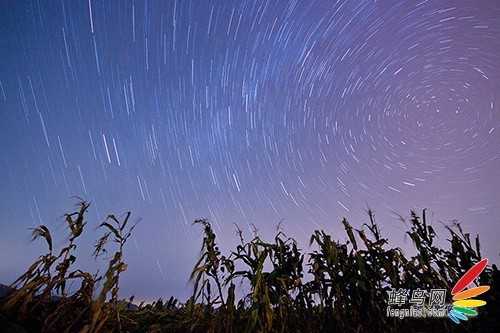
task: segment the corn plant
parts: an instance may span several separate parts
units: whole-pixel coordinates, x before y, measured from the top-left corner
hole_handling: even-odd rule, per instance
[[[407,255],[401,248],[390,246],[390,240],[382,235],[373,211],[368,210],[368,221],[355,226],[343,218],[340,222],[347,236],[345,241],[322,230],[312,231],[308,252],[301,250],[298,243],[279,228],[271,241],[266,241],[254,226],[252,238],[247,242],[242,231],[237,227],[239,244],[227,254],[221,253],[216,235],[209,221],[203,218],[193,223],[202,227],[203,235],[200,256],[190,275],[193,286],[193,294],[184,304],[173,297],[165,301],[160,298],[154,303],[133,305],[133,296],[127,300],[119,298],[120,278],[127,268],[124,258],[124,248],[136,225],[130,226],[130,212],[122,218],[110,214],[98,227],[103,233],[96,242],[93,254],[96,259],[103,257],[107,260],[107,268],[103,274],[91,273],[75,268],[77,243],[87,224],[85,216],[90,204],[81,201],[76,211],[65,215],[68,232],[67,243],[58,251],[54,249],[53,236],[47,226],[42,225],[32,229],[33,240],[40,239],[45,241],[48,249],[12,285],[13,291],[5,298],[0,300],[0,319],[7,318],[31,331],[96,333],[103,332],[209,332],[217,333],[246,332],[449,332],[471,331],[498,332],[500,273],[495,265],[487,268],[480,277],[480,283],[492,286],[478,320],[472,320],[459,327],[452,326],[447,320],[399,320],[385,317],[387,290],[394,288],[415,289],[450,288],[464,272],[481,259],[479,236],[474,238],[457,223],[444,226],[450,237],[438,240],[438,236],[424,209],[421,216],[412,211],[408,220],[400,219],[407,227],[406,235],[414,246],[414,251]],[[80,282],[80,287],[73,290],[67,286],[70,281]],[[242,297],[236,298],[237,286],[241,286]]]

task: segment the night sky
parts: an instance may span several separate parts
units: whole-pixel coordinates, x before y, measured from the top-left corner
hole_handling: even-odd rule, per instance
[[[189,293],[188,275],[198,256],[201,243],[200,227],[190,225],[195,218],[207,217],[212,222],[224,249],[236,244],[235,222],[250,236],[253,223],[264,236],[271,236],[280,220],[287,234],[296,237],[307,251],[307,237],[313,229],[324,228],[340,239],[346,239],[339,219],[345,215],[357,227],[366,221],[366,207],[373,208],[384,233],[405,249],[412,246],[397,215],[409,216],[409,210],[427,207],[437,229],[457,218],[468,231],[481,234],[484,255],[498,263],[500,222],[500,2],[495,0],[263,1],[32,1],[2,0],[0,10],[0,283],[11,283],[45,247],[41,242],[30,243],[29,228],[44,223],[53,230],[56,247],[65,244],[63,214],[74,209],[76,195],[91,201],[88,233],[83,237],[79,249],[81,266],[92,271],[101,266],[85,256],[98,233],[95,228],[110,213],[121,214],[130,210],[140,223],[125,251],[129,269],[124,275],[122,293],[145,299],[171,295],[183,298]]]

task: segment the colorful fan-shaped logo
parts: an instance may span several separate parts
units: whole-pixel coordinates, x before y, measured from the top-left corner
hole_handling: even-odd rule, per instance
[[[453,288],[451,292],[453,299],[452,309],[449,311],[448,316],[454,323],[459,324],[461,320],[466,321],[470,317],[477,316],[478,313],[476,308],[486,305],[486,301],[474,298],[486,292],[491,288],[487,285],[482,285],[475,287],[466,289],[483,271],[487,267],[488,259],[484,258],[469,269],[458,281]]]

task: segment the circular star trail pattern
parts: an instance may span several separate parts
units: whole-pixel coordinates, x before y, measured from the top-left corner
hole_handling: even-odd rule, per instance
[[[220,242],[229,247],[236,241],[234,222],[248,233],[254,228],[269,236],[281,220],[287,233],[304,242],[312,229],[323,228],[343,238],[339,218],[346,215],[357,226],[366,220],[365,208],[373,207],[385,233],[403,239],[396,213],[406,216],[411,208],[430,208],[435,222],[459,218],[469,231],[481,233],[485,250],[493,261],[499,250],[495,237],[499,225],[500,149],[499,83],[500,79],[500,4],[495,1],[101,1],[10,1],[1,4],[0,123],[1,154],[0,225],[1,280],[12,279],[35,255],[42,245],[27,245],[27,228],[43,222],[60,234],[65,230],[61,216],[76,202],[75,195],[93,202],[88,221],[94,227],[109,213],[131,212],[141,220],[127,254],[130,269],[124,281],[124,293],[149,298],[159,294],[187,295],[189,288],[185,281],[199,249],[200,233],[190,222],[203,216],[213,221]],[[89,245],[97,232],[91,228],[83,243]],[[95,263],[83,260],[93,270]]]

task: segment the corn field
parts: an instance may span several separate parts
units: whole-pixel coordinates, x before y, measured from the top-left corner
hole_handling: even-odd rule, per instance
[[[132,235],[135,225],[130,223],[130,212],[121,217],[110,215],[99,225],[102,235],[96,242],[93,253],[96,260],[102,260],[104,252],[109,258],[106,271],[102,274],[83,271],[75,267],[78,240],[87,227],[86,214],[90,204],[82,201],[74,212],[65,215],[68,231],[67,244],[60,249],[53,249],[53,235],[47,227],[42,225],[32,229],[33,240],[40,239],[47,244],[47,252],[39,256],[12,285],[9,294],[0,300],[0,330],[8,332],[74,332],[87,333],[112,332],[401,332],[499,332],[500,316],[498,304],[500,274],[495,265],[488,266],[480,278],[480,283],[490,285],[491,289],[485,297],[487,304],[479,312],[479,316],[459,325],[444,318],[431,319],[389,318],[386,314],[388,290],[393,289],[423,289],[442,288],[448,290],[481,256],[479,237],[473,237],[458,224],[446,227],[447,235],[446,248],[435,243],[437,236],[424,211],[420,216],[413,212],[406,223],[408,236],[414,247],[413,256],[406,255],[400,248],[391,246],[388,238],[382,235],[372,210],[367,212],[367,222],[356,227],[345,219],[341,221],[347,237],[345,242],[338,241],[339,237],[318,229],[311,234],[308,253],[301,249],[295,240],[278,229],[272,240],[265,240],[256,233],[247,239],[238,228],[239,244],[230,253],[222,253],[209,220],[196,220],[193,227],[201,227],[203,232],[201,252],[189,278],[193,287],[192,296],[184,302],[172,298],[151,303],[131,306],[133,299],[119,299],[120,277],[126,273],[125,246]],[[237,297],[236,289],[243,285],[248,286],[248,293]],[[69,291],[66,285],[76,281],[79,288]]]

